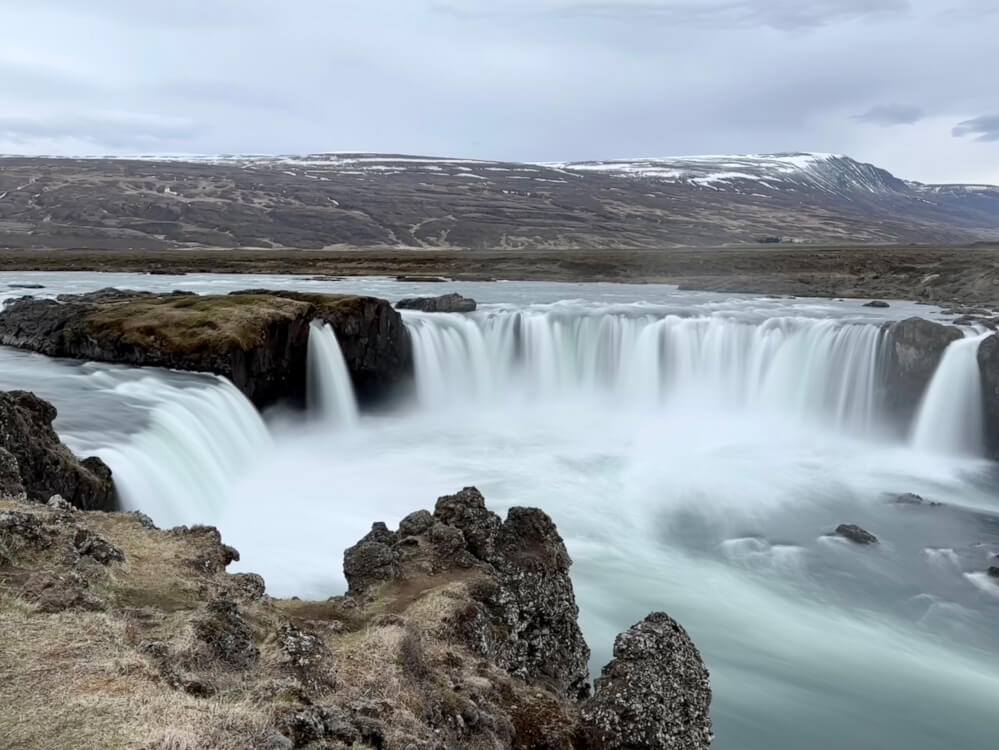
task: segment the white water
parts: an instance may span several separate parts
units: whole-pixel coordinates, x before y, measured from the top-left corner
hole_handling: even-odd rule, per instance
[[[810,419],[822,419],[862,433],[873,429],[876,415],[874,390],[882,329],[872,324],[845,324],[832,320],[780,317],[749,323],[725,314],[693,317],[574,311],[548,306],[526,311],[499,311],[470,315],[408,314],[421,402],[427,407],[442,408],[464,401],[488,404],[512,398],[529,400],[563,398],[571,393],[601,398],[620,405],[651,407],[698,403],[703,407],[766,411]]]
[[[227,380],[218,377],[210,387],[175,388],[154,377],[115,385],[114,392],[123,398],[133,398],[148,410],[146,427],[127,441],[99,448],[95,451],[113,470],[116,489],[124,509],[152,512],[158,524],[168,526],[192,523],[197,518],[217,514],[225,501],[234,478],[245,474],[273,445],[268,429],[251,403]]]
[[[310,412],[317,414],[319,418],[337,427],[348,428],[356,425],[359,418],[357,405],[349,372],[336,336],[330,325],[320,321],[311,321],[308,346],[307,404]]]
[[[981,457],[984,450],[984,432],[981,378],[977,357],[978,348],[985,335],[976,335],[952,342],[947,348],[921,402],[915,421],[911,440],[915,448],[924,451]]]
[[[215,523],[244,556],[239,568],[263,573],[273,594],[325,597],[342,591],[341,554],[379,519],[394,525],[407,513],[467,484],[479,485],[493,509],[535,504],[552,515],[568,545],[584,633],[594,651],[594,672],[607,661],[614,635],[655,608],[668,611],[687,627],[711,669],[718,750],[983,750],[994,747],[996,697],[999,693],[999,587],[983,573],[999,546],[997,479],[993,465],[962,456],[918,450],[880,434],[877,397],[878,325],[884,317],[928,312],[894,304],[889,313],[826,301],[783,301],[679,293],[663,287],[502,284],[453,289],[492,302],[471,317],[406,315],[417,348],[418,394],[412,407],[391,415],[363,416],[350,432],[323,422],[276,421],[273,438],[240,447],[228,431],[248,403],[220,410],[216,385],[199,381],[200,396],[177,394],[160,373],[147,392],[120,396],[143,414],[144,431],[114,438],[117,454],[104,453],[119,477],[134,472],[133,502],[161,523]],[[149,277],[143,283],[205,287],[315,285],[292,279]],[[858,523],[880,536],[878,548],[861,549],[827,535],[840,523]],[[944,507],[898,506],[887,500],[902,491],[947,503]],[[400,296],[430,291],[387,282],[364,281],[366,291],[394,288]],[[213,452],[226,469],[181,470]],[[159,405],[174,405],[178,424],[152,418]],[[73,399],[64,393],[61,419],[75,419]],[[106,279],[94,275],[85,284],[104,287]],[[962,397],[955,377],[950,398]],[[328,291],[358,291],[330,283]]]

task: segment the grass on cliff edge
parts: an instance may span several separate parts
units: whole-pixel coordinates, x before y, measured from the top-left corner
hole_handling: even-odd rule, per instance
[[[291,623],[319,636],[334,655],[337,685],[332,692],[311,694],[319,703],[346,706],[358,700],[389,700],[396,708],[388,729],[389,747],[406,747],[395,739],[428,734],[422,718],[430,705],[465,706],[451,686],[455,679],[490,696],[511,680],[495,669],[482,672],[480,659],[439,637],[441,625],[468,601],[465,588],[477,580],[474,572],[462,570],[386,588],[377,599],[362,606],[343,606],[336,601],[238,600],[240,612],[250,626],[260,653],[259,665],[245,672],[210,663],[199,669],[183,666],[183,655],[196,647],[191,625],[213,597],[232,597],[228,573],[204,569],[198,560],[214,549],[209,535],[146,529],[134,515],[119,513],[74,512],[71,519],[122,549],[126,562],[106,567],[85,560],[72,565],[57,545],[34,547],[12,543],[8,558],[0,563],[0,749],[5,750],[239,750],[265,746],[278,713],[288,706],[295,691],[284,656],[277,649],[276,634],[282,623]],[[43,612],[28,596],[27,575],[51,572],[67,583],[77,573],[88,578],[88,590],[108,603],[104,611]],[[197,698],[170,686],[141,645],[153,641],[165,643],[182,671],[211,682],[219,692],[210,698]],[[0,497],[0,510],[25,512],[48,518],[52,512],[46,507]]]
[[[147,350],[163,350],[182,355],[208,351],[248,350],[265,343],[268,332],[274,324],[312,316],[321,308],[342,308],[358,298],[349,296],[319,295],[286,296],[277,292],[227,295],[174,295],[138,299],[121,303],[108,303],[87,318],[88,331],[97,338],[109,338]]]

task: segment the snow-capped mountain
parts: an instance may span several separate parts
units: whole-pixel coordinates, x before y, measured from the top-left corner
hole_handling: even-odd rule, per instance
[[[652,247],[770,242],[962,243],[999,238],[999,187],[983,185],[926,185],[897,178],[886,170],[840,155],[811,153],[729,156],[707,156],[535,164],[390,154],[337,153],[300,156],[231,155],[0,159],[0,243],[10,246],[119,246],[152,247],[205,245],[310,248],[332,246],[470,247]]]

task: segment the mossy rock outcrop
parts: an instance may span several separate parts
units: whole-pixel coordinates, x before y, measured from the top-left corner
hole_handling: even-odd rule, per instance
[[[328,322],[337,335],[359,399],[367,403],[386,397],[408,380],[412,372],[412,353],[408,333],[398,313],[384,300],[361,296],[306,294],[262,290],[228,295],[156,294],[109,289],[82,295],[62,295],[55,300],[26,297],[9,303],[0,314],[0,343],[55,356],[214,373],[228,378],[260,408],[283,400],[302,401],[305,393],[309,324],[314,318]]]

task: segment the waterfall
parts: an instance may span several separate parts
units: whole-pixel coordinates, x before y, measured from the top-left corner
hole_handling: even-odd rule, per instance
[[[984,452],[984,427],[982,415],[982,399],[981,378],[977,357],[980,342],[987,334],[971,336],[952,342],[947,348],[922,399],[912,431],[911,444],[917,449],[932,452],[981,457]]]
[[[838,425],[864,431],[871,429],[876,416],[875,387],[882,330],[876,325],[794,317],[777,317],[760,321],[747,321],[725,315],[689,317],[611,312],[567,312],[555,309],[534,309],[523,311],[484,311],[469,315],[407,313],[406,321],[412,336],[419,399],[425,404],[441,407],[460,401],[490,402],[509,397],[550,399],[581,391],[644,408],[683,403],[734,409],[782,410],[797,416],[826,418]]]
[[[157,523],[164,526],[191,523],[193,519],[211,518],[224,502],[235,477],[242,475],[269,450],[272,442],[267,428],[251,402],[226,379],[219,377],[210,386],[176,387],[153,377],[117,384],[115,392],[149,410],[147,427],[126,440],[93,451],[111,467],[118,496],[125,510],[141,509],[150,514]]]
[[[308,347],[307,404],[309,410],[322,420],[340,427],[354,426],[358,421],[358,409],[349,372],[334,331],[328,323],[315,320],[310,323]]]

